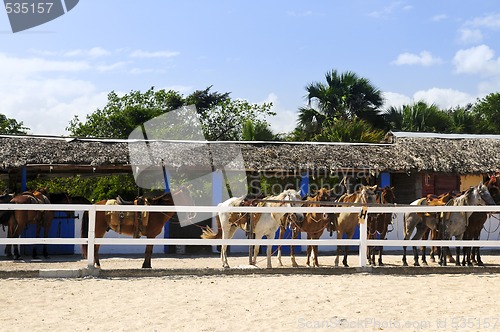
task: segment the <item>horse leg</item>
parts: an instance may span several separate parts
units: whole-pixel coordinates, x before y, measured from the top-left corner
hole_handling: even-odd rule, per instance
[[[427,229],[427,227],[422,224],[418,224],[420,225],[417,225],[417,230],[415,234],[412,239],[413,240],[417,240],[422,239],[423,234],[424,234]],[[415,246],[413,246],[414,262],[413,266],[420,266],[419,261],[418,248]]]
[[[282,259],[281,260],[282,254],[282,246],[280,245],[278,245],[277,254],[278,261],[280,266],[283,266]],[[280,224],[279,231],[279,238],[280,240],[283,239],[285,231],[285,227],[281,225]],[[293,258],[293,248],[291,251]],[[292,261],[293,263],[293,259],[292,257]]]
[[[291,258],[292,266],[294,267],[298,267],[298,265],[296,261],[295,253],[295,249],[293,245],[291,245],[290,248],[291,254]],[[292,237],[293,239],[297,239],[298,237],[298,230],[294,229],[292,231]],[[281,233],[280,234],[281,236]]]
[[[153,245],[146,245],[145,256],[144,263],[143,261],[142,268],[147,268],[152,269],[151,260],[153,249]],[[154,239],[156,237],[152,237],[148,236],[148,238],[152,238]]]
[[[335,267],[338,267],[339,263],[339,257],[341,249],[342,246],[338,245],[337,244],[336,253],[336,257],[334,263],[335,263]],[[337,239],[342,239],[342,236],[343,232],[339,230],[337,230]]]
[[[457,266],[461,266],[460,261],[460,248],[458,245],[456,248],[456,258],[455,265]]]
[[[317,245],[313,245],[312,248],[312,252],[314,256],[314,265],[315,267],[319,267],[318,254],[318,247]],[[320,233],[316,233],[311,236],[311,239],[315,239],[318,240],[321,234]]]
[[[224,239],[231,239],[234,235],[237,229],[237,226],[233,225],[226,225],[222,224],[222,230],[223,228],[222,237]],[[223,268],[229,268],[229,266],[227,258],[227,246],[228,245],[224,244],[221,247],[221,258],[223,266]]]
[[[476,257],[477,265],[480,266],[484,266],[484,264],[481,259],[480,253],[480,249],[479,247],[475,247],[476,251]]]
[[[379,246],[379,255],[378,262],[379,266],[384,266],[382,259],[383,250],[383,246]],[[388,224],[385,224],[385,228],[383,232],[381,234],[380,239],[386,239],[387,230]]]
[[[343,249],[344,249],[344,257],[342,262],[344,266],[345,267],[349,267],[347,259],[348,257],[348,248],[349,248],[346,244]],[[348,239],[352,239],[354,234],[354,229],[345,234]]]
[[[408,266],[406,257],[406,253],[407,247],[405,246],[403,246],[403,259],[402,257],[403,266]]]

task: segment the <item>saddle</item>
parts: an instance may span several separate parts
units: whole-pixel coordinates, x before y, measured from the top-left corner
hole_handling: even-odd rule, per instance
[[[121,234],[121,230],[124,225],[133,227],[133,238],[139,238],[144,235],[148,225],[149,213],[145,211],[143,212],[133,212],[113,211],[109,211],[105,214],[109,216],[109,220],[108,224],[111,229],[120,234]],[[132,201],[128,201],[117,195],[116,199],[107,200],[106,205],[147,205],[147,202],[144,198],[140,197]]]

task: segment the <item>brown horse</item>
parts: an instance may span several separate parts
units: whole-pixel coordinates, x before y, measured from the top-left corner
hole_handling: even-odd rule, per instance
[[[467,226],[463,238],[466,240],[479,240],[480,238],[481,232],[487,219],[488,214],[485,212],[473,212],[471,216],[469,217]],[[475,264],[479,266],[485,266],[481,259],[479,247],[464,247],[464,251],[462,263],[463,266],[471,266]],[[497,205],[500,203],[500,175],[498,172],[495,176],[491,176],[489,180],[484,183],[487,187],[490,194]]]
[[[343,194],[338,200],[338,202],[345,203],[369,204],[376,203],[376,193],[377,185],[373,186],[361,186],[358,191],[352,194]],[[353,236],[360,219],[360,215],[357,213],[339,213],[337,220],[338,221],[337,228],[337,239],[342,239],[343,235],[346,234],[347,239],[352,239]],[[337,246],[337,253],[335,261],[335,266],[338,266],[339,262],[340,249],[344,249],[344,254],[343,263],[344,267],[348,267],[347,261],[348,251],[348,246]]]
[[[376,239],[377,237],[380,239],[385,239],[388,231],[388,227],[392,222],[392,213],[380,213],[373,215],[373,214],[368,216],[367,227],[368,239]],[[396,200],[393,190],[395,188],[386,186],[381,192],[378,192],[377,199],[377,204],[394,204]],[[368,263],[375,266],[375,252],[376,246],[369,246],[367,252]],[[379,253],[378,262],[379,266],[383,266],[382,257],[383,246],[378,246]]]
[[[134,227],[134,217],[130,218],[126,217],[127,213],[121,212],[110,212],[96,211],[95,238],[102,238],[109,229],[111,229],[122,234],[133,236],[137,231]],[[133,216],[142,215],[141,220],[143,227],[140,231],[140,236],[145,236],[149,239],[154,239],[161,233],[165,224],[171,219],[175,212],[128,212],[129,216]],[[146,205],[160,205],[169,206],[174,205],[174,201],[180,205],[193,206],[188,189],[184,187],[171,193],[165,193],[159,196],[152,198],[145,198]],[[141,268],[151,268],[151,260],[153,249],[153,245],[146,245],[145,258]],[[99,252],[99,245],[95,244],[94,263],[96,267],[100,267]],[[82,222],[82,237],[88,237],[88,223]],[[111,200],[103,200],[96,203],[98,205],[106,205]],[[85,258],[87,253],[87,245],[83,245],[82,249]],[[118,225],[115,221],[118,220]]]
[[[8,236],[10,238],[18,238],[27,226],[29,224],[36,224],[36,237],[40,237],[41,228],[44,227],[44,238],[48,238],[49,233],[53,218],[54,218],[54,211],[28,210],[15,210],[10,214]],[[11,199],[10,203],[19,204],[50,204],[50,200],[46,197],[46,191],[41,190],[30,192],[28,191],[16,196]],[[19,250],[19,246],[14,245],[14,256],[12,256],[12,252],[11,245],[7,244],[5,250],[5,252],[8,258],[21,259],[21,256]],[[47,244],[43,244],[43,254],[45,258],[49,257],[47,249]],[[33,246],[32,257],[37,259],[37,245]]]
[[[287,219],[292,230],[292,238],[297,239],[300,232],[307,232],[307,239],[319,239],[325,229],[329,228],[330,225],[335,231],[336,227],[336,215],[332,213],[318,213],[314,212],[305,214],[305,219],[301,222],[297,222],[289,219],[288,217]],[[331,201],[330,190],[322,188],[312,195],[306,198],[306,202],[326,202]],[[313,255],[314,263],[313,267],[319,267],[318,258],[318,245],[307,245],[307,260],[306,265],[310,267],[310,259]],[[295,247],[291,245],[291,259],[293,267],[298,267],[295,257]],[[280,229],[280,238],[282,238],[285,230],[286,225],[282,222]],[[278,246],[278,259],[281,266],[281,246]],[[321,206],[321,204],[308,203],[307,206]]]
[[[419,240],[423,239],[425,233],[429,230],[437,230],[438,226],[439,214],[437,213],[410,212],[404,214],[404,240],[409,240],[415,229],[416,231],[411,240]],[[448,192],[438,196],[432,195],[417,199],[409,205],[440,206],[444,205],[455,196],[453,193]],[[419,259],[418,250],[416,246],[413,246],[414,266],[420,266]],[[404,266],[408,266],[406,256],[406,251],[407,247],[403,245],[403,256],[402,260]],[[427,266],[426,255],[426,247],[422,247],[422,263]]]

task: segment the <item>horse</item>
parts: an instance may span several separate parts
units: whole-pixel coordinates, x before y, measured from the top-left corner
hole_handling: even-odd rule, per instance
[[[469,188],[461,195],[448,201],[447,205],[458,206],[490,205],[496,205],[488,190],[487,186],[481,182],[478,186],[474,186]],[[462,240],[468,223],[469,218],[472,214],[472,212],[448,212],[443,214],[442,229],[443,227],[443,239],[450,240],[453,236],[458,240]],[[443,249],[440,256],[439,265],[446,265],[446,259],[445,255],[446,249]],[[455,264],[460,267],[460,247],[456,246],[456,259]]]
[[[202,231],[201,238],[206,239],[231,239],[238,228],[247,230],[250,216],[246,213],[219,212],[216,216],[217,225],[218,229],[216,234],[209,226]],[[274,212],[270,213],[252,213],[253,231],[255,238],[260,239],[265,236],[269,239],[274,238],[276,232],[280,225],[282,219],[286,213],[282,212]],[[268,196],[258,202],[257,206],[262,207],[276,207],[283,206],[290,207],[301,202],[301,196],[295,189],[288,189],[276,196]],[[240,206],[244,200],[245,196],[240,197],[233,197],[217,205],[221,207],[236,206]],[[221,250],[221,260],[224,268],[229,268],[227,257],[227,245],[222,245]],[[267,268],[272,268],[271,259],[272,245],[267,245]],[[302,222],[303,218],[303,213],[290,213],[291,217],[298,222]],[[259,245],[255,245],[252,257],[252,264],[255,265],[257,256],[259,251]],[[282,201],[280,202],[270,202],[272,201]]]
[[[376,239],[378,234],[380,239],[385,239],[388,231],[388,227],[392,222],[392,213],[380,213],[375,215],[371,214],[368,216],[367,225],[368,239]],[[386,186],[382,191],[377,191],[378,194],[376,202],[379,204],[395,204],[396,200],[394,193],[394,187],[390,187]],[[368,263],[375,266],[375,246],[370,246],[372,247],[368,247],[367,253]],[[379,246],[378,249],[379,249],[378,262],[379,266],[383,266],[382,256],[383,246]]]
[[[369,186],[362,185],[354,194],[343,194],[336,202],[343,203],[350,203],[369,204],[376,203],[376,193],[377,185]],[[356,228],[359,222],[360,216],[355,213],[339,213],[337,219],[337,239],[341,239],[345,233],[348,239],[352,239]],[[335,266],[338,266],[341,247],[343,247],[344,253],[343,263],[344,267],[348,267],[347,261],[348,253],[348,246],[337,246],[337,252],[335,262]]]
[[[167,212],[128,212],[113,212],[97,211],[95,221],[95,238],[102,238],[109,229],[122,234],[133,236],[137,231],[134,226],[134,218],[140,216],[142,225],[139,236],[145,236],[149,239],[154,239],[161,233],[165,224],[171,219],[175,212],[171,211]],[[182,187],[176,191],[164,193],[159,196],[151,198],[138,197],[135,201],[144,201],[145,205],[162,206],[174,206],[174,200],[177,204],[189,206],[194,205],[190,197],[189,188]],[[145,258],[141,268],[152,268],[151,260],[153,249],[153,245],[146,245]],[[94,251],[94,266],[100,269],[99,248],[100,246],[96,243]],[[88,222],[82,221],[81,236],[84,238],[88,237]],[[112,200],[102,200],[94,204],[97,205],[111,205],[117,203]],[[85,259],[87,255],[87,244],[82,245],[82,251]],[[193,218],[192,214],[189,218]]]
[[[428,229],[432,230],[438,230],[439,216],[435,213],[411,212],[404,214],[404,240],[408,240],[413,233],[414,230],[417,230],[411,240],[421,240]],[[429,196],[417,199],[409,205],[426,206],[440,206],[445,205],[448,201],[454,197],[453,193],[449,192],[436,196]],[[419,257],[417,247],[413,245],[414,266],[420,266],[419,261]],[[403,245],[403,266],[408,266],[406,256],[406,251],[407,247]],[[425,254],[426,249],[425,245],[422,249],[422,264],[427,265]]]
[[[289,224],[292,230],[292,238],[297,239],[300,232],[307,232],[307,239],[319,239],[324,230],[332,226],[333,229],[336,229],[336,214],[330,213],[319,213],[313,212],[305,214],[303,222],[301,223],[290,220]],[[331,201],[330,190],[322,188],[310,196],[306,197],[305,201],[309,202],[308,206],[321,206],[321,204],[314,204],[314,202],[327,202]],[[318,258],[318,245],[307,245],[307,260],[306,265],[310,266],[311,255],[314,259],[313,264],[314,267],[319,267]],[[294,246],[291,246],[291,259],[293,267],[298,267],[295,257],[295,250]],[[282,223],[280,227],[280,239],[282,238],[285,230],[285,225]],[[278,246],[278,260],[280,265],[282,266],[281,257],[281,246]]]
[[[4,211],[0,211],[0,224],[4,227],[8,226],[10,217],[13,211],[11,210],[2,210]],[[2,204],[9,203],[15,195],[16,194],[7,193],[3,193],[5,194],[0,195],[0,204]]]
[[[54,218],[54,211],[28,210],[14,210],[10,215],[8,223],[8,238],[18,238],[27,226],[29,224],[36,224],[36,237],[40,237],[41,228],[44,227],[44,238],[48,238],[49,233],[53,218]],[[27,191],[13,197],[9,203],[18,204],[50,204],[50,201],[46,195],[46,191],[42,190],[36,190],[32,192]],[[12,254],[12,245],[6,244],[5,252],[8,258],[13,258],[20,261],[21,257],[18,245],[14,245],[14,257]],[[43,244],[43,255],[47,260],[49,257],[47,248],[47,244]],[[32,256],[35,260],[38,258],[36,245],[33,245]]]
[[[487,219],[487,212],[473,212],[471,216],[469,217],[467,226],[463,236],[463,240],[479,240],[480,238],[481,232]],[[475,264],[479,266],[485,266],[481,259],[480,251],[480,247],[464,247],[462,266],[466,265],[471,266]],[[485,184],[494,201],[498,205],[500,202],[500,191],[499,187],[500,183],[500,173],[494,176],[491,176]]]

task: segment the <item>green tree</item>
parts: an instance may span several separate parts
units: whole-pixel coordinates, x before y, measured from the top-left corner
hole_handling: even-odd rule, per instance
[[[298,124],[298,128],[307,131],[306,136],[308,138],[320,133],[326,121],[332,121],[338,119],[351,120],[356,119],[360,119],[364,120],[377,128],[383,128],[384,124],[383,119],[379,114],[380,108],[383,104],[382,92],[373,86],[371,82],[367,79],[359,76],[353,72],[349,71],[339,74],[335,69],[326,73],[325,78],[327,83],[319,82],[314,82],[306,86],[308,107],[299,108]]]
[[[23,122],[19,122],[14,119],[10,118],[7,118],[4,114],[0,114],[0,134],[27,134],[27,133],[29,129],[30,128],[24,127]]]
[[[143,93],[137,91],[133,91],[121,97],[117,95],[114,91],[108,94],[108,103],[102,110],[100,109],[88,115],[85,122],[81,122],[79,118],[75,116],[66,129],[70,132],[71,136],[82,137],[123,138],[127,138],[132,131],[139,125],[163,113],[180,107],[184,104],[183,97],[178,92],[161,90],[156,91],[152,88]]]
[[[272,104],[266,103],[261,105],[251,104],[244,100],[233,100],[229,98],[229,93],[210,92],[211,86],[204,90],[198,90],[185,98],[179,93],[171,90],[160,90],[156,91],[152,88],[145,92],[133,91],[120,97],[113,91],[108,96],[108,103],[104,108],[87,115],[85,123],[77,117],[72,119],[67,129],[73,137],[127,138],[133,130],[145,122],[165,113],[181,107],[195,104],[198,114],[198,119],[201,123],[206,139],[211,140],[237,140],[241,139],[242,126],[245,120],[251,120],[256,122],[263,121],[266,116],[275,115],[270,110]],[[166,130],[173,130],[176,128],[167,128]]]
[[[476,121],[476,128],[479,133],[488,134],[500,134],[500,93],[491,93],[483,98],[478,100],[473,106],[471,111]]]
[[[313,138],[314,141],[335,142],[345,142],[358,143],[362,142],[367,143],[379,143],[384,138],[385,132],[384,130],[374,128],[371,124],[364,120],[358,119],[336,119],[328,122],[324,127],[321,133],[317,135]]]
[[[222,101],[210,110],[205,117],[200,118],[206,139],[213,141],[237,141],[242,139],[243,127],[244,123],[249,120],[255,123],[263,121],[265,117],[275,115],[271,110],[272,103],[263,103],[262,105],[252,104],[245,100],[236,99]]]

